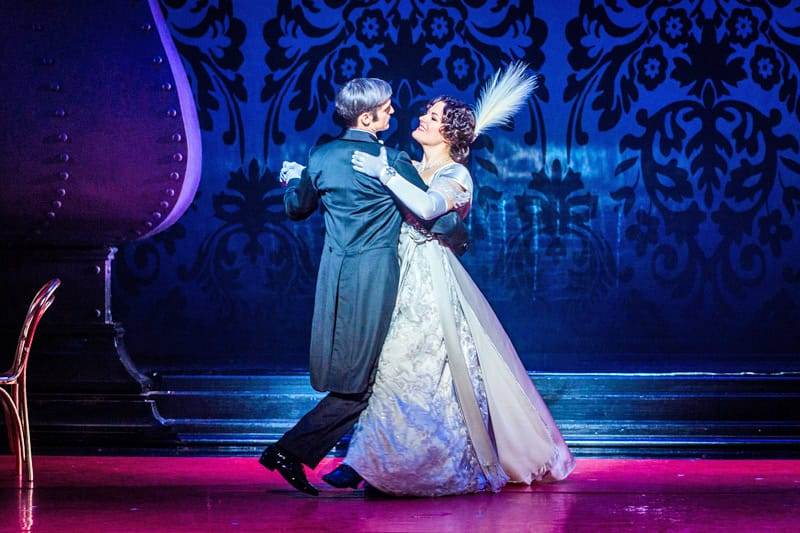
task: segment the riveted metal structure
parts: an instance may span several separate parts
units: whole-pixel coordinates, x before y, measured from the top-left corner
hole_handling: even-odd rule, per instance
[[[168,228],[188,207],[197,189],[201,156],[199,131],[189,83],[156,3],[119,1],[101,5],[89,1],[70,2],[55,10],[51,2],[36,1],[13,3],[4,7],[2,57],[7,72],[2,88],[0,159],[0,237],[7,242],[86,246],[114,244],[148,236]]]
[[[0,257],[0,289],[8,306],[0,318],[0,330],[13,336],[31,288],[54,276],[63,281],[61,297],[48,318],[48,334],[31,360],[33,434],[45,435],[49,428],[61,438],[69,427],[115,428],[110,431],[125,433],[132,427],[150,429],[159,426],[159,416],[146,396],[149,381],[138,372],[124,350],[122,325],[114,321],[111,310],[110,273],[116,244],[146,238],[170,227],[187,210],[199,185],[201,160],[200,131],[189,82],[157,1],[121,0],[99,3],[86,0],[57,4],[41,0],[4,4],[0,18],[0,56],[4,73],[0,91]],[[37,401],[53,419],[37,419]]]

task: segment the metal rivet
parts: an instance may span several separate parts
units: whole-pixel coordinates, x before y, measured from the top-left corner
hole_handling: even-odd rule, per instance
[[[158,211],[154,211],[152,214],[152,217],[157,220],[159,220],[162,218],[162,214]]]
[[[176,181],[180,179],[180,173],[176,171],[174,171],[170,173],[170,177],[171,179]],[[172,189],[167,189],[170,190]]]
[[[68,153],[62,153],[59,155],[59,159],[63,162],[68,162],[70,159],[70,157]]]
[[[178,162],[184,161],[183,160],[184,157],[182,153],[174,153],[172,157],[173,161]]]
[[[65,181],[67,181],[70,177],[70,175],[68,171],[61,171],[59,174],[60,178]]]
[[[162,200],[159,205],[163,209],[167,209],[169,206],[169,202],[165,200]]]
[[[171,91],[173,87],[171,83],[167,82],[166,82],[161,85],[161,89],[165,91]]]
[[[182,140],[183,139],[181,134],[176,132],[171,137],[172,141],[175,142],[181,142]]]
[[[53,91],[54,92],[60,92],[62,88],[61,84],[57,82],[51,82],[48,86],[49,90]]]
[[[51,211],[47,212],[47,217],[51,219],[54,219],[56,215],[55,212]]]
[[[159,65],[163,63],[163,58],[160,56],[154,56],[152,60],[153,63],[157,65]]]
[[[66,194],[66,190],[62,188],[58,188],[57,191],[58,196],[63,198]]]
[[[145,221],[144,226],[149,229],[152,228],[153,224],[151,221]]]
[[[102,271],[102,269],[100,265],[95,265],[94,268],[94,273],[96,274],[100,274]]]
[[[102,311],[99,309],[95,309],[94,313],[96,318],[101,318],[102,316]]]
[[[54,111],[54,116],[63,118],[66,114],[66,112],[63,108],[59,108]]]
[[[69,139],[69,137],[67,133],[63,132],[58,135],[58,140],[61,142],[67,142]]]
[[[57,200],[55,201],[53,201],[51,205],[54,207],[52,208],[58,209],[62,207],[62,202]]]
[[[176,109],[172,108],[169,108],[166,113],[168,117],[173,118],[175,118],[176,117],[178,113]]]
[[[169,188],[165,190],[165,192],[169,197],[173,197],[175,194],[175,190],[171,188]]]
[[[148,32],[152,30],[152,25],[148,23],[144,23],[146,24],[142,24],[140,28],[143,31]]]

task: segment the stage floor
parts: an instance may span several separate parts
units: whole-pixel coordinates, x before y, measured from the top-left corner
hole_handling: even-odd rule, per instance
[[[320,497],[308,497],[291,489],[280,477],[265,470],[253,458],[89,457],[36,457],[36,488],[30,491],[13,488],[12,458],[0,456],[0,531],[222,531],[333,531],[348,532],[539,531],[777,531],[800,530],[800,460],[657,460],[581,459],[569,480],[549,485],[509,486],[500,493],[424,499],[365,499],[362,491],[326,489],[318,477],[333,467],[339,459],[326,459],[309,479],[323,490]]]

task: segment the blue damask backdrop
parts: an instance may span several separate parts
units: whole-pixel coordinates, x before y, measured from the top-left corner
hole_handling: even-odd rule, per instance
[[[800,6],[789,0],[611,0],[599,1],[403,0],[350,1],[160,0],[191,78],[203,131],[203,178],[191,210],[168,233],[122,248],[115,263],[114,316],[125,323],[130,353],[139,365],[154,370],[169,368],[291,370],[306,368],[315,275],[323,237],[321,216],[297,225],[285,218],[277,175],[282,159],[304,160],[310,147],[339,133],[332,115],[334,94],[345,81],[356,76],[377,76],[392,82],[397,118],[385,140],[419,155],[408,134],[427,99],[445,92],[472,103],[482,82],[506,62],[523,58],[545,81],[512,126],[483,136],[474,145],[470,164],[477,187],[469,224],[474,245],[463,261],[498,312],[529,369],[559,371],[799,370],[797,358],[800,290],[800,146],[797,139],[800,123]]]

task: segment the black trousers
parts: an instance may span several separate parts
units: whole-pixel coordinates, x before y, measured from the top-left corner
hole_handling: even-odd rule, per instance
[[[315,468],[325,455],[334,447],[341,437],[353,427],[362,411],[366,408],[371,391],[371,386],[366,392],[354,394],[329,393],[316,406],[303,416],[293,428],[288,431],[278,440],[277,445],[284,450],[292,454],[309,467]]]

